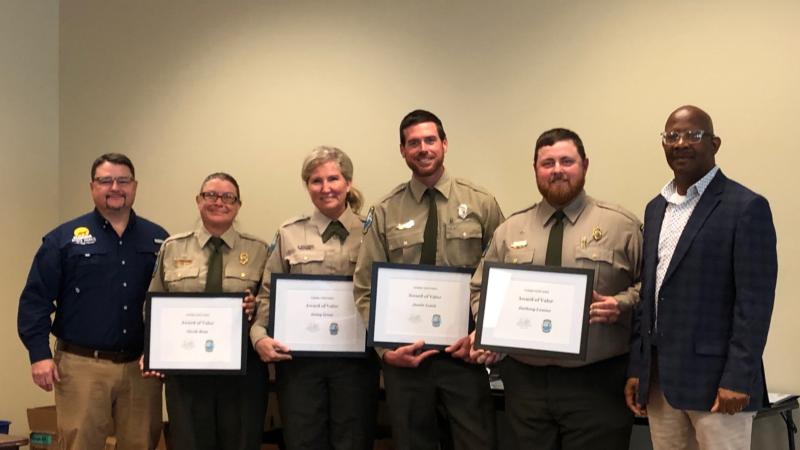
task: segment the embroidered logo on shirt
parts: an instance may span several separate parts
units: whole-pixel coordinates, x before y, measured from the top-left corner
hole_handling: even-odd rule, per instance
[[[72,243],[79,245],[87,245],[96,243],[96,238],[91,235],[89,229],[86,227],[77,227],[73,233]]]

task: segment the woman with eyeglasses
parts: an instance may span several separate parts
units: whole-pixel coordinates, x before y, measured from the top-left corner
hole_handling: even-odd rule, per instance
[[[301,170],[301,177],[314,207],[312,213],[288,220],[279,228],[262,280],[257,317],[251,329],[251,339],[263,361],[276,363],[276,386],[285,442],[288,449],[311,449],[364,450],[373,448],[378,389],[379,371],[377,358],[371,350],[366,358],[318,357],[292,357],[290,348],[267,335],[271,273],[283,273],[324,275],[353,275],[360,246],[364,219],[358,214],[363,202],[361,193],[352,185],[353,166],[349,157],[338,148],[322,146],[315,149],[306,157]]]
[[[233,224],[242,203],[238,183],[230,174],[214,173],[204,179],[196,200],[201,222],[195,230],[170,237],[163,243],[149,290],[153,292],[170,292],[245,293],[243,308],[251,314],[268,254],[266,243],[260,239],[238,231]],[[248,344],[247,375],[170,375],[165,378],[166,405],[169,417],[169,447],[184,450],[214,449],[235,450],[258,450],[261,445],[267,397],[266,386],[267,381],[266,366],[261,360]],[[151,372],[144,375],[161,375]]]

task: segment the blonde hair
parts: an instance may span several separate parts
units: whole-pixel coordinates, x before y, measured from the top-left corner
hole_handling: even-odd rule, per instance
[[[353,173],[353,164],[350,158],[341,150],[335,147],[327,146],[320,146],[313,149],[309,155],[304,160],[301,171],[301,179],[307,185],[312,172],[319,166],[328,162],[335,162],[338,166],[345,180],[351,183],[351,187],[346,199],[348,205],[355,213],[359,213],[364,203],[364,198],[362,193],[356,187],[352,185]]]

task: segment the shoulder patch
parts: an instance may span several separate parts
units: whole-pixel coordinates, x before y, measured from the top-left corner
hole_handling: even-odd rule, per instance
[[[280,232],[281,231],[276,231],[276,232],[271,243],[267,245],[268,254],[272,255],[270,254],[275,250]]]
[[[368,231],[373,222],[374,214],[374,207],[375,206],[371,207],[366,217],[363,221],[363,227],[362,234],[366,234]]]

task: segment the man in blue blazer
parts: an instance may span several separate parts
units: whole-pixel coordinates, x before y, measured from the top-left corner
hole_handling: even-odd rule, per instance
[[[645,208],[641,301],[634,321],[629,378],[625,389],[626,401],[635,414],[648,414],[654,449],[749,449],[753,417],[763,401],[764,384],[761,361],[772,313],[777,273],[776,236],[769,205],[766,199],[725,176],[716,165],[715,157],[722,141],[714,132],[711,117],[696,106],[682,106],[669,115],[662,138],[666,159],[675,176]]]

